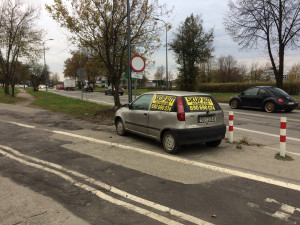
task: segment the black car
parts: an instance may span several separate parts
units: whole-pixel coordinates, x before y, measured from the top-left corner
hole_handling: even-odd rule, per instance
[[[277,110],[283,110],[287,112],[290,112],[299,106],[295,99],[288,95],[286,92],[279,88],[271,86],[257,86],[246,89],[248,90],[243,91],[240,95],[236,95],[231,98],[229,102],[230,107],[234,109],[239,108],[251,108],[260,109],[264,110],[269,113],[274,112]]]
[[[115,93],[115,88],[112,88],[110,85],[105,91],[105,95],[114,95]],[[124,87],[123,89],[120,85],[119,88],[119,95],[123,95],[124,93]]]
[[[88,93],[93,92],[93,87],[92,86],[88,86],[86,87],[81,91],[86,92],[90,92]]]

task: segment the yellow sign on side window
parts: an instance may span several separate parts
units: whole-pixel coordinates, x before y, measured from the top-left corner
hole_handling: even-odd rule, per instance
[[[151,109],[161,111],[171,111],[173,105],[176,99],[176,96],[158,95],[156,95],[152,103],[151,108]]]
[[[202,97],[196,96],[193,96],[189,97],[185,97],[186,102],[191,112],[192,111],[215,111],[214,103],[210,97]]]

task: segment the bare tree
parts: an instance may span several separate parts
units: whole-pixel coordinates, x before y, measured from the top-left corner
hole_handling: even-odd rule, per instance
[[[219,82],[225,82],[223,83],[232,82],[238,82],[243,80],[240,68],[239,68],[237,60],[232,56],[230,55],[226,56],[222,56],[218,58],[218,78]]]
[[[127,37],[127,5],[125,0],[115,0],[111,1],[103,0],[73,0],[70,5],[68,0],[54,1],[53,5],[47,5],[46,8],[54,19],[63,27],[69,30],[73,35],[72,40],[79,45],[89,48],[99,58],[106,68],[107,74],[117,92],[123,72],[129,69],[127,61],[128,54]],[[130,28],[131,32],[131,36],[132,52],[137,52],[141,54],[146,58],[149,58],[153,52],[161,44],[156,41],[151,41],[157,39],[159,28],[155,19],[153,18],[167,15],[169,12],[164,4],[160,4],[158,0],[130,0],[131,20]],[[119,95],[114,95],[115,107],[121,107]]]
[[[41,42],[42,31],[34,28],[34,23],[38,17],[39,13],[37,9],[32,6],[26,6],[19,0],[5,0],[0,2],[0,62],[1,70],[0,70],[3,75],[5,86],[5,94],[9,96],[9,85],[13,82],[14,78],[17,68],[18,59],[22,57],[29,57],[33,52],[33,55],[37,56],[37,53],[42,50],[36,46],[40,46]],[[14,88],[13,84],[11,88]]]
[[[262,43],[266,46],[275,76],[277,87],[282,88],[283,84],[284,58],[285,50],[289,47],[299,47],[296,45],[299,41],[300,33],[300,0],[237,0],[235,5],[234,1],[229,1],[229,10],[225,18],[224,24],[228,32],[244,49],[256,47],[261,43]]]

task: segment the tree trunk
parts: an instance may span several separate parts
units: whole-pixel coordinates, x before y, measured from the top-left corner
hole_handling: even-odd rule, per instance
[[[5,95],[9,96],[9,80],[7,79],[5,79],[5,86],[4,84],[5,88]]]
[[[276,86],[279,88],[283,89],[283,81],[284,65],[284,46],[282,43],[279,48],[279,65],[278,72],[276,78]]]

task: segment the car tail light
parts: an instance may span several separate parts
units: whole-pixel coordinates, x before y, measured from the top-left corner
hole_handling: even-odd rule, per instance
[[[285,101],[282,99],[278,99],[278,102],[282,102],[281,103]]]
[[[183,102],[182,97],[179,97],[178,95],[177,100],[177,117],[179,121],[185,121],[185,112]]]

